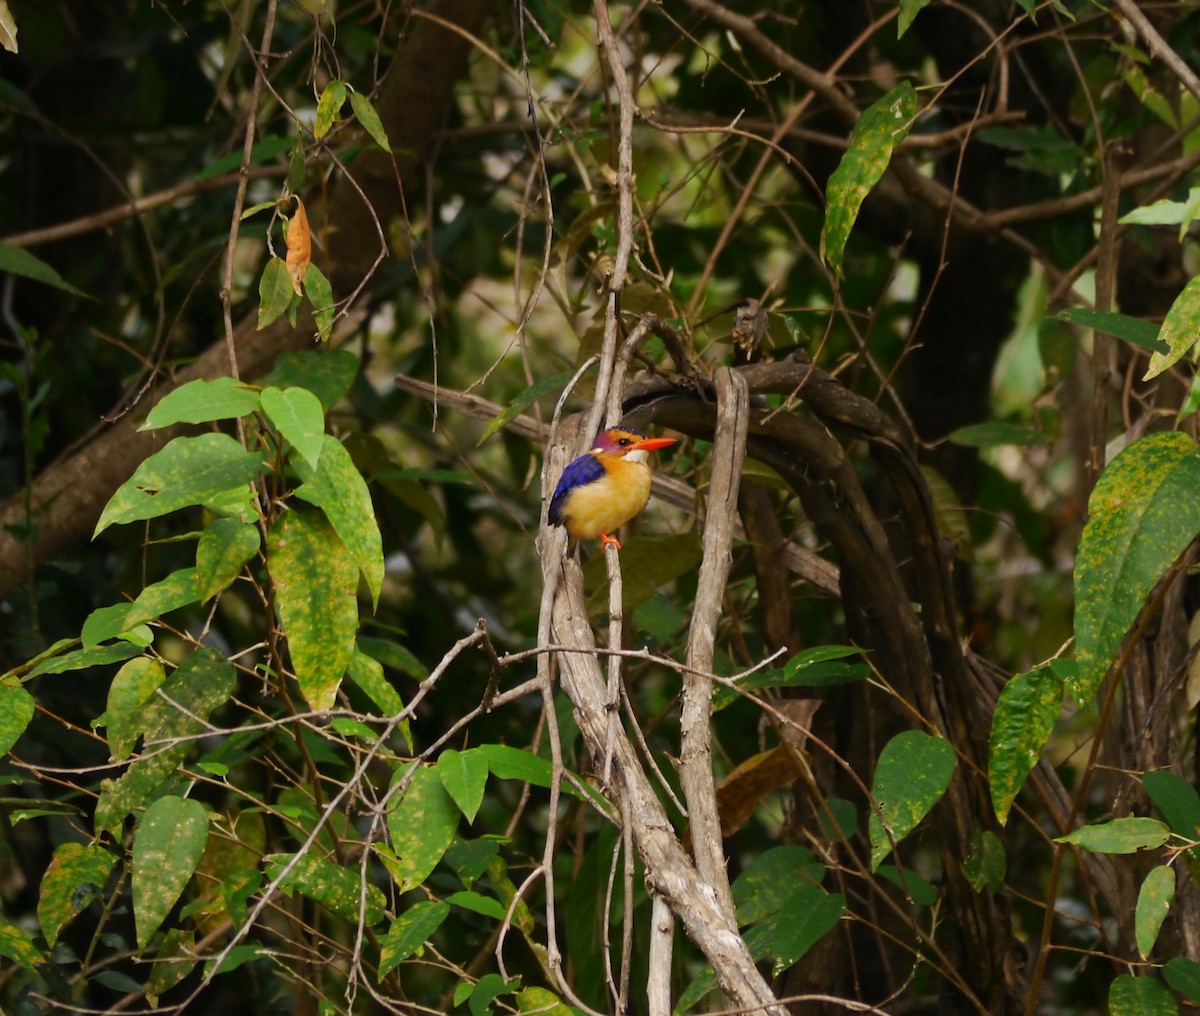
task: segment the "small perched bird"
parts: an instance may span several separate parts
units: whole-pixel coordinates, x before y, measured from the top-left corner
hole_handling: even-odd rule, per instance
[[[647,461],[647,453],[674,444],[674,438],[650,438],[629,429],[613,428],[600,433],[589,452],[575,459],[563,471],[549,507],[549,522],[565,526],[573,542],[599,537],[603,545],[613,544],[620,551],[621,543],[610,535],[641,511],[648,501],[651,485],[651,471]]]

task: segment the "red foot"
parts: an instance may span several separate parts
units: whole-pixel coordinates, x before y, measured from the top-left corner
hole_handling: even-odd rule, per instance
[[[618,552],[622,550],[622,546],[619,540],[602,532],[599,534],[603,550],[609,545],[614,546]]]

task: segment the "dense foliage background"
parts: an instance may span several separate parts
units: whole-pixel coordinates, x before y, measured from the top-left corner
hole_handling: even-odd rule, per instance
[[[1191,350],[1200,309],[1192,274],[1200,136],[1200,4],[1114,0],[719,3],[483,2],[0,0],[0,673],[0,1005],[6,1011],[629,1012],[1168,1013],[1200,1003],[1200,898],[1192,873],[1200,820],[1194,727],[1200,469]],[[543,511],[562,465],[617,420],[681,440],[657,457],[658,495],[624,534],[620,556],[585,545],[579,569]],[[308,213],[314,269],[294,299],[287,269],[299,197]]]

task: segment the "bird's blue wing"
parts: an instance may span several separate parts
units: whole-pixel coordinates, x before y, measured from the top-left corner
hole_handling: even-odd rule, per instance
[[[605,475],[605,468],[597,458],[590,454],[585,454],[571,462],[563,472],[551,501],[548,516],[552,525],[564,525],[566,521],[565,508],[568,497],[574,489],[596,481]]]

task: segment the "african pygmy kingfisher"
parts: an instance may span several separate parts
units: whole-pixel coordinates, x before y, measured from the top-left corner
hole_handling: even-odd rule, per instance
[[[647,453],[674,444],[674,438],[650,438],[629,429],[611,428],[598,435],[590,451],[571,462],[563,472],[550,504],[548,517],[552,524],[565,526],[573,542],[599,537],[603,546],[611,544],[620,550],[622,545],[612,534],[642,510],[648,501],[651,484],[651,471],[647,461]]]

